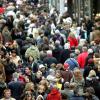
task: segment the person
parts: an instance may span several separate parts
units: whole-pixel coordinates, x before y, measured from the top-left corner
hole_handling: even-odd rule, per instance
[[[65,82],[64,86],[64,90],[61,90],[61,94],[63,94],[67,95],[67,97],[69,100],[71,96],[72,97],[74,94],[74,92],[70,90],[70,83],[69,82]]]
[[[63,64],[70,56],[71,51],[70,50],[70,44],[69,43],[65,43],[64,48],[64,49],[60,51],[60,56],[59,60],[60,58],[59,62]]]
[[[24,100],[35,100],[31,92],[30,91],[26,91],[25,96],[23,99]]]
[[[3,92],[3,91],[6,87],[6,81],[5,83],[6,79],[5,70],[4,66],[0,61],[0,98],[2,96]]]
[[[81,96],[77,93],[79,93],[79,91],[77,87],[74,89],[74,95],[68,100],[84,100],[86,99],[82,96]]]
[[[47,67],[50,68],[50,65],[54,63],[57,64],[58,63],[56,58],[54,56],[53,58],[52,50],[48,50],[47,53],[47,57],[44,58],[43,61],[44,64],[47,64]]]
[[[1,100],[17,100],[15,98],[11,97],[11,90],[9,89],[5,89],[4,92],[4,97],[0,99]]]
[[[77,47],[78,46],[78,42],[77,38],[76,38],[74,33],[72,32],[71,31],[68,37],[68,40],[70,44],[70,48],[75,47]]]
[[[73,70],[75,71],[72,73],[74,73],[72,78],[70,82],[73,83],[73,82],[77,84],[76,85],[79,90],[78,89],[79,93],[78,94],[82,95],[84,87],[85,81],[84,83],[84,78],[83,77],[80,69],[77,68]]]
[[[83,70],[86,62],[86,58],[88,57],[88,53],[87,48],[85,45],[82,49],[82,53],[79,54],[77,58],[77,60],[81,69]]]
[[[61,95],[59,91],[57,90],[59,89],[53,88],[52,87],[51,91],[47,96],[47,100],[61,100]]]
[[[86,90],[85,95],[86,99],[91,100],[98,100],[100,99],[96,96],[95,95],[95,89],[94,91],[93,87],[88,87]]]

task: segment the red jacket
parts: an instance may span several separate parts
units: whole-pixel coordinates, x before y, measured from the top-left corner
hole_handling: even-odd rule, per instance
[[[6,10],[2,7],[0,7],[0,14],[3,14],[5,11]]]
[[[61,96],[60,92],[56,89],[54,87],[48,95],[46,100],[62,100],[61,97]]]
[[[68,40],[70,43],[70,47],[74,47],[72,46],[77,47],[78,45],[78,40],[75,38],[73,38],[69,36],[68,39]]]
[[[78,64],[79,62],[80,68],[84,69],[83,68],[85,67],[86,59],[88,56],[88,52],[84,52],[80,54],[77,58]]]

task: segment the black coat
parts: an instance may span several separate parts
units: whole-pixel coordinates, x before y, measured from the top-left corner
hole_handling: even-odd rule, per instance
[[[70,52],[71,54],[70,50],[66,49],[62,50],[62,51],[60,55],[60,63],[62,63],[63,64],[69,57],[70,59]]]

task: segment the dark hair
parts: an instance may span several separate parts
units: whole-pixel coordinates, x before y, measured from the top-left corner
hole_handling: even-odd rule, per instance
[[[87,89],[86,87],[86,92],[93,94],[95,94],[95,91],[93,87],[88,87]]]

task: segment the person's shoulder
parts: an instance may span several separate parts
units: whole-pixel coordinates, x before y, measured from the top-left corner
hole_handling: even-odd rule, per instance
[[[4,100],[4,98],[1,98],[0,100]]]
[[[11,99],[9,100],[16,100],[16,99],[11,97]]]

